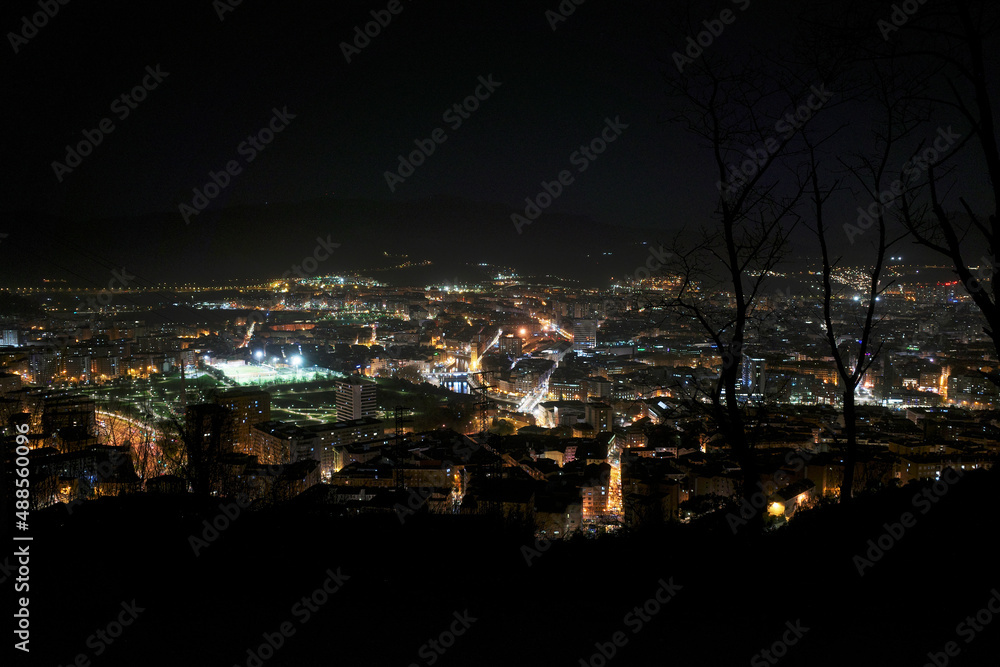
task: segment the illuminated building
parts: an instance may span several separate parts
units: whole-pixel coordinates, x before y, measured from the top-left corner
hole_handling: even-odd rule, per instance
[[[94,399],[86,396],[61,393],[43,393],[38,395],[41,411],[41,432],[48,436],[64,430],[76,431],[88,437],[96,436],[96,405]]]
[[[337,416],[339,420],[343,421],[374,417],[376,413],[376,387],[375,383],[357,376],[353,376],[345,380],[337,380],[336,385],[336,396]]]
[[[304,429],[293,424],[276,421],[267,421],[253,425],[251,432],[252,454],[256,456],[259,463],[272,465],[314,458],[313,454],[315,439],[315,435]]]
[[[763,359],[744,356],[742,362],[742,393],[752,400],[759,400],[764,397],[765,387],[765,363]]]
[[[521,338],[511,335],[500,337],[498,342],[499,352],[513,358],[521,357],[522,353],[522,346],[523,342]]]
[[[986,374],[977,372],[962,374],[953,374],[948,377],[946,394],[950,403],[964,405],[975,408],[987,408],[996,405],[1000,400],[1000,391]]]
[[[222,455],[233,451],[234,444],[233,411],[220,405],[209,403],[190,405],[185,412],[186,433],[185,442],[188,460],[196,475],[192,485],[196,493],[208,493],[220,485],[220,471],[217,464]]]
[[[2,329],[0,332],[0,346],[18,347],[20,344],[20,332],[16,329]]]
[[[585,390],[585,398],[610,399],[611,397],[613,383],[608,379],[600,377],[588,377],[583,382],[583,386]]]
[[[370,417],[305,426],[305,429],[315,440],[312,446],[312,458],[320,462],[320,475],[325,480],[345,466],[343,446],[359,442],[375,440],[382,437],[384,432],[384,422]]]
[[[576,320],[573,325],[573,350],[591,350],[596,347],[597,324],[596,320],[585,319],[587,320]]]
[[[608,467],[607,474],[603,476],[599,475],[595,476],[593,482],[580,487],[582,502],[582,517],[584,521],[594,521],[608,513],[610,489],[606,480],[610,480],[610,467]]]
[[[0,395],[4,395],[8,393],[20,390],[22,385],[22,379],[19,375],[12,373],[0,372]]]
[[[592,426],[597,433],[606,432],[611,432],[613,429],[614,417],[614,412],[612,408],[609,404],[601,402],[591,402],[586,404],[585,409],[585,421]]]
[[[253,454],[253,445],[251,435],[251,430],[254,425],[270,421],[270,396],[269,392],[246,389],[231,389],[215,396],[215,403],[231,411],[233,415],[233,439],[234,451],[246,454]]]

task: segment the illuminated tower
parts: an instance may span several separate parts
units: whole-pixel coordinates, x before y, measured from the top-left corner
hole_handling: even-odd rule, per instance
[[[376,383],[352,375],[349,379],[336,381],[336,394],[337,416],[338,421],[343,421],[376,416]]]
[[[751,400],[760,400],[764,398],[765,384],[765,364],[764,359],[744,356],[742,367],[742,392]]]
[[[573,350],[588,350],[596,347],[597,324],[596,320],[588,319],[575,321],[573,325]]]

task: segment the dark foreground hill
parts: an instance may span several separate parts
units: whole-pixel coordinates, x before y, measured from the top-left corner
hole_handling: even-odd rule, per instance
[[[860,501],[852,508],[827,507],[796,518],[788,527],[756,539],[736,541],[725,528],[685,526],[606,539],[570,541],[539,550],[527,565],[523,547],[533,543],[517,530],[497,531],[489,523],[457,517],[409,517],[403,525],[394,515],[345,520],[299,504],[256,513],[244,511],[211,541],[201,520],[218,514],[189,497],[137,497],[90,502],[70,514],[62,507],[36,513],[31,582],[32,652],[29,664],[70,665],[80,653],[93,665],[445,665],[684,665],[923,665],[955,641],[949,665],[993,665],[1000,654],[1000,615],[982,611],[1000,585],[997,550],[998,473],[969,473],[934,502],[913,500],[919,488],[910,487]],[[888,550],[860,575],[854,558],[908,511],[916,520],[899,538],[882,538]],[[136,616],[110,644],[94,635],[125,613]],[[196,557],[189,536],[205,537]],[[620,645],[606,661],[598,651],[610,652],[617,632]],[[979,614],[980,631],[963,621]],[[283,623],[289,636],[276,640]],[[266,646],[265,633],[280,647]]]

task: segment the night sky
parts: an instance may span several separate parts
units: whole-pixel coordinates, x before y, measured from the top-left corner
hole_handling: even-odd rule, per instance
[[[670,58],[690,32],[663,2],[588,0],[557,22],[558,2],[470,3],[399,0],[397,14],[386,13],[388,2],[284,3],[243,2],[235,7],[207,1],[187,3],[68,3],[26,42],[7,36],[2,67],[10,117],[2,142],[8,175],[0,183],[6,215],[0,260],[17,270],[4,284],[31,284],[41,275],[88,275],[93,261],[75,250],[145,269],[150,280],[273,276],[312,249],[317,234],[343,240],[345,260],[329,270],[370,266],[366,253],[413,251],[413,258],[430,257],[448,243],[463,261],[488,261],[540,272],[580,269],[607,247],[626,253],[625,266],[642,262],[641,240],[658,240],[710,220],[717,195],[709,154],[668,117],[667,78],[680,76]],[[743,58],[747,48],[789,40],[789,4],[742,0],[705,5],[691,12],[695,24],[727,7],[737,17],[711,48],[722,58]],[[567,168],[576,177],[538,220],[518,234],[509,217]],[[439,128],[446,138],[413,174],[389,189],[384,173]],[[232,160],[241,168],[204,211],[185,220],[178,209]],[[66,163],[66,145],[78,143],[104,119],[115,126],[77,167],[56,175],[52,162]],[[580,173],[571,161],[574,151],[600,134],[609,119],[619,121],[620,135]],[[460,124],[444,112],[476,92],[481,76],[498,84]],[[373,21],[372,11],[392,19],[347,61],[342,44],[355,41],[355,28]],[[275,111],[287,112],[286,126],[259,152],[242,143],[270,123]],[[9,3],[1,17],[5,32],[21,30],[22,16],[39,11],[36,2]],[[160,81],[132,109],[117,100],[158,69]],[[865,108],[843,110],[863,120]],[[846,151],[860,138],[843,138]],[[602,281],[612,268],[601,266]]]

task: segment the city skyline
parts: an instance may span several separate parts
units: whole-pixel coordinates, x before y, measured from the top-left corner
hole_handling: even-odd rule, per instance
[[[1000,652],[1000,601],[992,523],[1000,511],[1000,218],[999,5],[983,0],[619,0],[530,0],[518,4],[377,0],[269,5],[230,0],[153,4],[21,0],[0,13],[8,51],[2,68],[11,122],[0,144],[13,169],[0,183],[0,471],[7,542],[0,556],[0,587],[11,590],[11,664],[277,667],[281,665],[779,665],[988,665]]]

